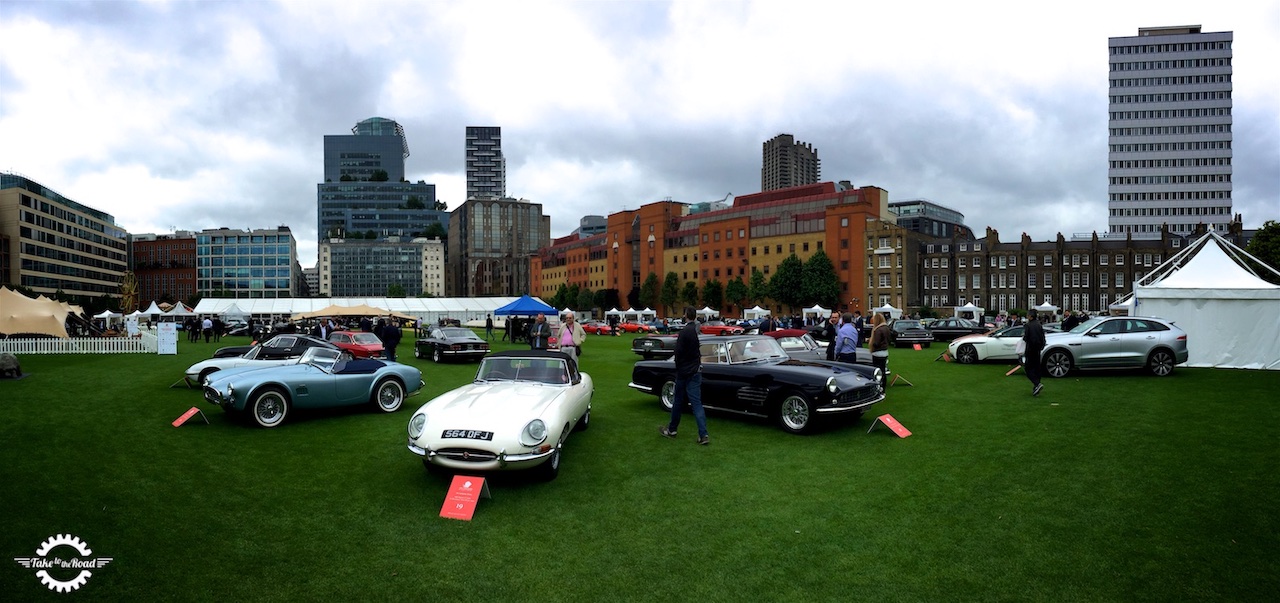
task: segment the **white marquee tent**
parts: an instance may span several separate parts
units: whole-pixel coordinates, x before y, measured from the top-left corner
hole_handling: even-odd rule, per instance
[[[890,304],[886,304],[883,306],[872,309],[872,312],[885,314],[888,313],[891,319],[899,319],[902,315],[902,310],[894,307]]]
[[[803,309],[802,314],[806,317],[813,316],[815,321],[820,321],[828,318],[831,314],[832,310],[823,307],[819,304],[815,304],[814,306]]]
[[[1136,284],[1133,298],[1135,315],[1160,317],[1173,321],[1187,333],[1189,356],[1187,366],[1280,370],[1280,285],[1269,283],[1258,277],[1242,258],[1247,257],[1261,266],[1267,266],[1213,232],[1209,232]],[[1279,277],[1280,271],[1267,267]]]
[[[757,319],[765,316],[769,316],[772,312],[758,305],[754,307],[743,311],[743,319]]]
[[[704,307],[703,309],[697,310],[697,315],[704,318],[709,319],[719,316],[719,312],[708,307]]]

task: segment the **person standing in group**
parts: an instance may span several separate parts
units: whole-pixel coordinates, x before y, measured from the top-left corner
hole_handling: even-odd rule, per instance
[[[1037,319],[1036,311],[1029,311],[1023,337],[1025,344],[1023,363],[1025,373],[1033,385],[1032,395],[1037,397],[1044,387],[1041,382],[1042,374],[1041,355],[1046,343],[1043,327]]]
[[[837,345],[835,351],[836,361],[852,363],[856,361],[856,352],[858,345],[858,332],[853,323],[853,316],[849,313],[842,314],[842,323],[837,332]]]
[[[211,340],[213,329],[213,321],[207,317],[203,319],[201,324],[204,337],[206,343],[209,343]]]
[[[494,326],[492,314],[486,315],[485,328],[485,336],[487,341],[493,341],[493,330]]]
[[[826,359],[829,361],[834,361],[839,327],[839,315],[833,311],[824,325],[821,335],[828,342],[826,350]]]
[[[195,319],[188,317],[184,322],[184,329],[186,332],[188,342],[194,342],[198,341],[198,331],[196,328],[196,323]]]
[[[575,312],[567,311],[562,318],[560,334],[558,340],[559,347],[562,352],[574,359],[576,364],[578,361],[578,352],[582,343],[585,341],[585,332],[581,326],[576,322]]]
[[[691,307],[686,307],[684,313],[685,324],[677,337],[674,353],[674,360],[676,371],[674,398],[669,424],[660,428],[661,436],[675,439],[685,404],[690,406],[694,415],[699,435],[697,441],[698,445],[709,445],[709,436],[706,425],[705,413],[701,401],[701,355],[698,329],[695,310]]]
[[[396,351],[403,334],[398,321],[392,319],[387,325],[383,327],[381,337],[384,348],[384,352],[387,359],[393,362],[397,361]]]
[[[221,320],[219,316],[214,316],[212,320],[213,338],[214,342],[220,342],[221,336],[225,329],[225,325]]]
[[[872,313],[872,328],[868,346],[871,351],[873,366],[880,369],[880,380],[882,388],[887,387],[887,361],[889,352],[890,329],[881,313]]]
[[[861,311],[854,311],[854,317],[853,322],[855,330],[861,335],[864,329],[865,323]]]
[[[549,339],[551,335],[550,325],[546,321],[545,314],[539,313],[535,321],[529,328],[529,340],[531,349],[547,349]]]

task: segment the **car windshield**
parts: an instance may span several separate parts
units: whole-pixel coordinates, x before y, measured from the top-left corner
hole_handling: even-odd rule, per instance
[[[1104,321],[1100,318],[1092,318],[1079,324],[1070,330],[1069,333],[1081,334],[1086,332]]]
[[[757,362],[787,357],[786,352],[778,341],[771,338],[748,339],[728,343],[728,356],[731,364]]]
[[[911,320],[898,320],[893,322],[893,330],[903,330],[915,328],[921,328],[919,321]]]
[[[335,366],[340,360],[342,355],[340,351],[327,348],[312,347],[308,349],[300,359],[300,363],[311,365],[331,373],[335,371]]]
[[[478,339],[474,332],[468,329],[462,328],[448,328],[439,330],[442,338],[463,339]]]
[[[505,381],[529,381],[557,385],[570,383],[568,368],[565,361],[559,358],[515,357],[498,357],[486,357],[482,362],[475,380],[482,382]]]
[[[381,340],[377,336],[372,333],[361,333],[354,334],[353,338],[355,343],[362,344],[381,344]]]
[[[260,344],[258,345],[254,345],[249,351],[242,355],[242,358],[248,360],[253,360],[258,358],[260,354],[262,349],[262,345]]]
[[[1021,337],[1023,334],[1024,326],[1009,326],[998,330],[991,334],[996,337]]]

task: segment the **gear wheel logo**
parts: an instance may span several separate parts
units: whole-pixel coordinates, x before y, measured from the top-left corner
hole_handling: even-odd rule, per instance
[[[36,569],[36,576],[49,590],[64,593],[69,593],[82,587],[93,574],[91,570],[102,568],[114,560],[110,557],[91,558],[92,551],[86,543],[79,538],[70,534],[60,534],[47,538],[35,551],[36,557],[15,557],[14,560],[27,569]]]

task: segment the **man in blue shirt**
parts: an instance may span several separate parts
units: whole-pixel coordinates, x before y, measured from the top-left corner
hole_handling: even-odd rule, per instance
[[[837,332],[836,360],[842,362],[847,362],[852,363],[856,361],[856,352],[858,345],[858,332],[853,323],[853,317],[849,312],[842,315],[843,321]]]

